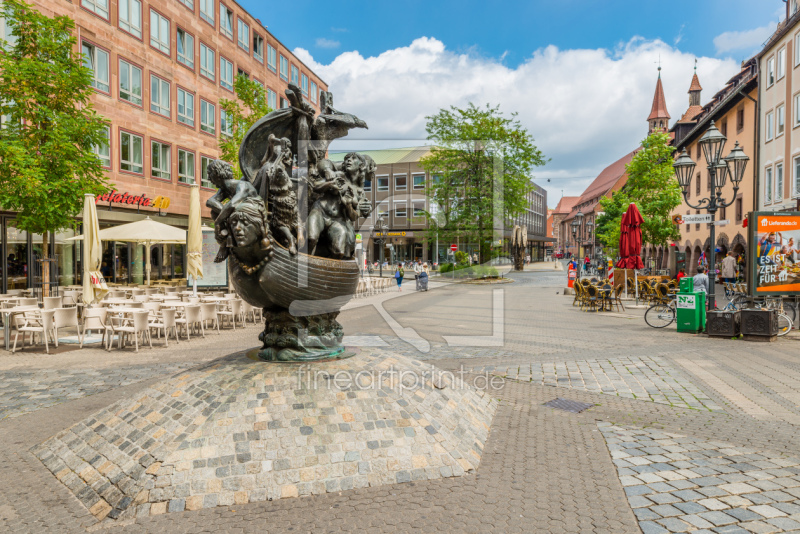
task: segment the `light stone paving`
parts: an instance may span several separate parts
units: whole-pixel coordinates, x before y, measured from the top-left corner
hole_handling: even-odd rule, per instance
[[[622,397],[649,401],[672,406],[711,411],[722,411],[724,410],[677,369],[672,366],[664,359],[657,357],[632,357],[548,362],[534,362],[517,365],[482,366],[471,370],[475,372],[487,372],[507,378],[549,386],[570,388]]]
[[[17,417],[37,410],[108,390],[129,385],[147,379],[174,373],[197,364],[190,362],[134,365],[102,369],[67,369],[61,370],[43,369],[28,371],[9,370],[0,372],[0,420],[9,417]]]
[[[644,534],[657,534],[691,532],[698,534],[800,532],[800,459],[732,445],[726,442],[696,439],[678,434],[598,422],[598,427],[605,439],[620,480]]]
[[[491,396],[421,362],[376,349],[344,360],[298,365],[283,365],[252,360],[241,353],[186,371],[113,404],[30,450],[98,519],[128,519],[164,513],[327,493],[398,483],[461,476],[478,468],[497,403]]]

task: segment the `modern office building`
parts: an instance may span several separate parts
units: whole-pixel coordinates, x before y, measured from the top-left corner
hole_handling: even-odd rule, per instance
[[[319,92],[328,89],[325,83],[285,47],[263,24],[232,0],[33,0],[33,6],[48,16],[65,15],[74,20],[77,45],[94,74],[94,108],[110,122],[107,144],[97,149],[115,193],[98,199],[98,214],[102,228],[137,220],[147,215],[174,226],[187,227],[189,185],[197,181],[201,186],[201,204],[214,192],[204,173],[208,162],[219,157],[218,138],[231,130],[231,124],[219,106],[222,99],[234,99],[233,85],[235,74],[245,74],[264,86],[270,108],[285,107],[284,92],[290,82],[300,87],[306,101],[319,110]],[[13,213],[0,213],[0,237],[5,264],[2,281],[2,290],[29,287],[29,267],[41,250],[41,236],[29,236],[15,228]],[[110,282],[142,282],[144,246],[104,242]],[[154,245],[152,252],[152,278],[183,278],[186,259],[182,245]],[[70,230],[52,236],[53,252],[59,255],[61,284],[79,283],[79,245],[67,239],[75,233]],[[0,39],[13,40],[9,26],[0,19]],[[211,214],[204,208],[205,218]]]

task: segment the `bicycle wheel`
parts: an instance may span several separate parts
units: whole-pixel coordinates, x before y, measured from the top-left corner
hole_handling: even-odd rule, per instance
[[[661,303],[657,303],[650,307],[645,314],[645,320],[648,325],[654,328],[663,328],[671,324],[675,319],[675,309],[668,305]]]
[[[797,314],[797,310],[794,303],[791,303],[784,300],[783,305],[783,311],[791,320],[793,324],[797,322],[798,318]]]
[[[783,336],[790,332],[793,325],[792,321],[789,316],[784,313],[778,314],[778,336]]]

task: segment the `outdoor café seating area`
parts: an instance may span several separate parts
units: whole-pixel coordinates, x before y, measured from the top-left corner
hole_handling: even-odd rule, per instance
[[[251,320],[255,325],[262,320],[261,310],[248,304],[236,294],[223,291],[196,293],[181,286],[164,286],[157,287],[139,286],[113,286],[102,299],[90,306],[84,306],[81,286],[69,286],[60,290],[58,296],[29,297],[21,291],[0,295],[0,314],[2,318],[5,348],[13,353],[27,346],[48,353],[62,342],[80,347],[101,345],[107,350],[131,347],[136,351],[143,347],[152,348],[154,341],[168,347],[171,340],[176,343],[205,338],[207,333],[227,328],[234,329],[243,327]]]
[[[678,291],[678,283],[674,280],[663,281],[659,280],[629,278],[615,285],[607,278],[592,277],[576,280],[573,286],[575,294],[572,306],[577,306],[583,311],[625,311],[623,299],[627,290],[627,299],[633,298],[644,304],[654,304],[658,302],[668,303],[672,295]]]

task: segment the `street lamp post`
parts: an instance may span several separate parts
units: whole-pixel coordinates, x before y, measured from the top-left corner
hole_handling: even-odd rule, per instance
[[[378,237],[373,240],[379,247],[379,277],[383,278],[382,277],[382,265],[384,261],[384,238],[383,234],[387,229],[387,227],[383,218],[384,217],[379,216],[374,226],[374,230],[377,234]]]
[[[587,237],[590,243],[592,251],[592,256],[596,257],[595,244],[593,229],[594,224],[592,220],[588,220],[585,224],[587,232]]]
[[[705,210],[712,215],[712,220],[710,234],[709,275],[709,296],[707,306],[709,310],[713,309],[715,298],[715,228],[714,224],[716,210],[733,204],[749,158],[744,152],[737,142],[727,157],[720,157],[727,139],[715,126],[712,120],[710,127],[699,141],[704,153],[712,186],[712,190],[709,197],[698,200],[696,205],[689,203],[689,195],[692,177],[696,164],[687,153],[685,149],[673,165],[686,204],[692,208]],[[722,190],[729,175],[733,186],[733,196],[728,202],[722,198]]]

